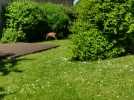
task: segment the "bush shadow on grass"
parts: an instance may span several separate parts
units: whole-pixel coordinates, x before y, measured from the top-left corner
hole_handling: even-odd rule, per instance
[[[7,94],[8,96],[8,94],[3,87],[0,87],[0,100],[4,100],[4,98]]]
[[[0,75],[4,75],[3,76],[7,75],[11,72],[16,72],[20,73],[24,71],[20,70],[18,68],[17,69],[15,65],[19,62],[17,61],[26,60],[30,60],[28,59],[0,59]]]
[[[16,72],[20,73],[24,71],[17,68],[16,67],[15,65],[19,62],[18,61],[24,60],[22,61],[29,60],[33,60],[31,59],[26,59],[22,58],[16,59],[7,59],[3,58],[5,59],[0,59],[0,75],[3,76],[7,75],[11,72]],[[11,92],[7,91],[5,88],[0,86],[0,100],[6,100],[4,98],[6,97],[4,96],[10,95],[15,93],[17,91]]]
[[[1,87],[0,88],[0,100],[6,100],[4,98],[6,97],[4,96],[10,95],[16,93],[16,91],[12,92],[7,91],[5,88]]]

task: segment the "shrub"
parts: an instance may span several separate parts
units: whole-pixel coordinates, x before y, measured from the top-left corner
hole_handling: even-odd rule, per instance
[[[80,33],[86,31],[88,31],[92,26],[93,25],[89,25],[91,24],[86,21],[80,20],[82,19],[77,19],[73,24],[73,25],[70,30],[72,30],[70,31],[74,34]]]
[[[100,56],[104,55],[102,58],[110,58],[108,57],[110,56],[104,56],[105,55],[111,55],[110,57],[114,57],[121,56],[126,54],[129,53],[129,47],[133,45],[133,40],[134,34],[133,36],[134,31],[133,26],[134,28],[134,23],[133,18],[134,20],[133,5],[133,0],[98,0],[81,0],[79,4],[75,7],[76,11],[77,15],[78,14],[77,18],[72,27],[72,32],[76,34],[76,37],[74,37],[74,41],[77,37],[78,35],[79,39],[79,42],[74,42],[74,43],[76,46],[82,43],[84,43],[83,46],[88,45],[86,48],[80,49],[78,51],[84,52],[88,53],[93,51],[92,50],[95,52],[93,58],[92,58],[90,54],[86,54],[86,56],[82,56],[82,54],[81,53],[77,53],[77,49],[74,49],[74,54],[76,58],[80,58],[80,54],[82,58],[82,59],[79,60],[88,60],[96,58],[97,59],[101,58]],[[96,53],[98,52],[95,46],[98,46],[100,49],[102,46],[111,47],[109,48],[111,49],[107,49],[104,47],[104,50],[102,50],[106,52]],[[93,27],[94,28],[98,30],[100,35],[97,35],[95,36],[90,34],[95,34],[97,32],[91,31]],[[93,41],[93,37],[94,38],[94,42],[90,41],[91,37]],[[100,36],[102,36],[100,40],[98,40]],[[96,45],[95,41],[99,42]],[[89,44],[94,44],[93,47]],[[81,41],[83,40],[87,41],[85,42]],[[108,42],[103,42],[103,41],[107,41]],[[81,46],[82,45],[78,46],[81,47]],[[89,35],[84,35],[87,34]],[[102,38],[103,36],[103,40]],[[123,49],[123,53],[122,51]],[[75,52],[76,50],[76,54]]]
[[[76,36],[75,34],[73,40],[74,46],[73,53],[74,53],[73,57],[74,59],[83,61],[86,60],[93,60],[102,59],[116,57],[121,55],[125,52],[123,48],[118,48],[114,47],[114,45],[108,41],[107,40],[98,30],[94,29],[90,29],[90,30],[84,32],[78,33]]]
[[[35,40],[40,37],[40,34],[42,30],[44,31],[45,29],[45,31],[49,28],[47,26],[46,16],[45,12],[38,6],[39,5],[33,2],[14,2],[10,4],[9,4],[7,8],[6,9],[5,15],[4,18],[6,22],[6,24],[5,31],[9,31],[9,29],[12,30],[19,31],[21,29],[22,32],[25,33],[25,42],[26,40],[28,41]],[[5,35],[3,35],[3,38],[5,38],[4,36],[8,36],[6,34],[8,32],[4,33]],[[20,40],[16,40],[10,39],[8,40],[18,41]],[[13,33],[12,31],[11,34]],[[10,34],[9,32],[8,35]],[[8,37],[11,38],[13,37]],[[17,37],[16,39],[18,39]]]
[[[58,33],[58,37],[62,37],[67,36],[68,32],[68,28],[69,22],[70,21],[69,14],[71,14],[71,10],[64,9],[66,8],[61,5],[49,3],[46,3],[41,6],[45,9],[47,17],[47,21],[50,28],[49,32],[50,31],[53,31]]]

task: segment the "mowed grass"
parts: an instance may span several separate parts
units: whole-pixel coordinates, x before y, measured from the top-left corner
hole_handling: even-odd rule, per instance
[[[0,95],[1,99],[0,100],[134,100],[134,56],[128,56],[114,59],[110,59],[101,61],[89,62],[73,62],[69,59],[72,54],[71,49],[71,42],[68,40],[60,40],[58,41],[53,41],[49,43],[53,43],[61,45],[60,46],[60,47],[39,53],[29,55],[19,58],[17,63],[13,66],[16,68],[21,71],[16,72],[12,71],[8,75],[2,76],[1,74],[0,79]]]

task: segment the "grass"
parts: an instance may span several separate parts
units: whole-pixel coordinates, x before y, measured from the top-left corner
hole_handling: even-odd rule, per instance
[[[102,60],[104,61],[86,62],[72,62],[70,61],[71,51],[71,42],[68,40],[62,40],[58,41],[53,41],[48,43],[55,43],[60,45],[60,47],[39,53],[29,55],[19,58],[15,65],[14,63],[14,68],[18,69],[20,71],[12,71],[8,74],[4,76],[0,75],[0,100],[133,100],[134,96],[134,56],[131,55],[129,56],[114,59]]]

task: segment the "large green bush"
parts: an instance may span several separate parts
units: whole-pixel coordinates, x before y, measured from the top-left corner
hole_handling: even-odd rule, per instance
[[[88,58],[88,60],[92,59],[92,60],[94,60],[94,58],[105,58],[122,56],[123,55],[129,53],[129,49],[133,44],[134,34],[133,36],[134,30],[134,14],[133,12],[134,6],[133,0],[81,0],[80,2],[75,8],[78,15],[76,21],[72,27],[72,32],[76,34],[75,38],[73,39],[77,41],[76,37],[80,39],[79,40],[79,42],[76,42],[74,41],[74,45],[76,45],[76,47],[86,47],[86,48],[79,50],[79,52],[90,52],[92,54],[91,52],[94,51],[100,52],[99,48],[103,45],[100,44],[105,43],[103,44],[107,47],[109,47],[111,44],[112,46],[109,50],[104,47],[105,48],[103,48],[105,52],[98,53],[94,53],[94,57],[92,58],[89,53],[88,55],[87,53],[83,57],[81,54],[82,59],[80,57],[79,53],[77,53],[77,49],[74,49],[74,55],[76,59],[78,57],[81,61],[83,59],[87,60]],[[94,35],[89,35],[83,36],[86,34],[94,34],[96,33],[91,31],[92,28],[94,28],[98,30],[100,35],[94,37]],[[100,37],[98,36],[101,36],[106,39],[104,40],[96,40]],[[116,47],[116,54],[115,52],[111,52],[111,50],[115,50]],[[111,56],[105,56],[105,54],[109,54],[109,52]],[[84,42],[81,40],[87,40],[83,43],[80,42]],[[106,41],[109,42],[105,44],[106,43],[102,41]],[[87,46],[87,44],[90,44],[90,47],[89,45]],[[91,38],[95,38],[96,39],[91,39]],[[97,50],[96,48],[95,46],[97,46]],[[99,57],[102,56],[103,54],[103,57]],[[123,49],[123,53],[122,51]]]
[[[69,13],[70,15],[71,13],[71,11],[68,7],[68,11],[63,5],[54,4],[50,3],[46,3],[42,5],[42,8],[45,9],[47,17],[47,21],[50,28],[49,32],[50,31],[53,31],[58,33],[58,35],[57,33],[58,37],[62,37],[67,36],[69,31],[68,27],[70,19]]]
[[[102,34],[102,33],[97,30],[98,29],[90,29],[90,30],[83,32],[81,32],[76,35],[74,35],[73,40],[74,45],[75,43],[73,50],[74,55],[73,57],[74,59],[83,61],[86,60],[92,60],[103,59],[108,58],[117,57],[123,54],[124,53],[124,49],[120,47],[121,48],[118,48],[114,47],[114,45],[108,41],[107,40]]]
[[[8,31],[11,30],[20,31],[21,28],[21,30],[23,40],[28,41],[39,39],[41,34],[40,33],[45,30],[45,32],[48,28],[46,14],[44,10],[40,8],[38,4],[33,2],[12,2],[14,3],[10,3],[6,9],[4,16],[4,19],[6,23],[5,28],[3,34],[2,40],[6,40],[6,41],[10,40],[14,41],[18,41],[20,40],[8,39],[13,37],[9,37],[11,36],[9,35],[13,33],[13,32]],[[21,34],[19,35],[20,37],[21,35]],[[16,33],[18,33],[17,31]],[[7,36],[8,34],[9,36]],[[17,34],[16,36],[18,36]],[[18,39],[17,37],[16,39]]]

